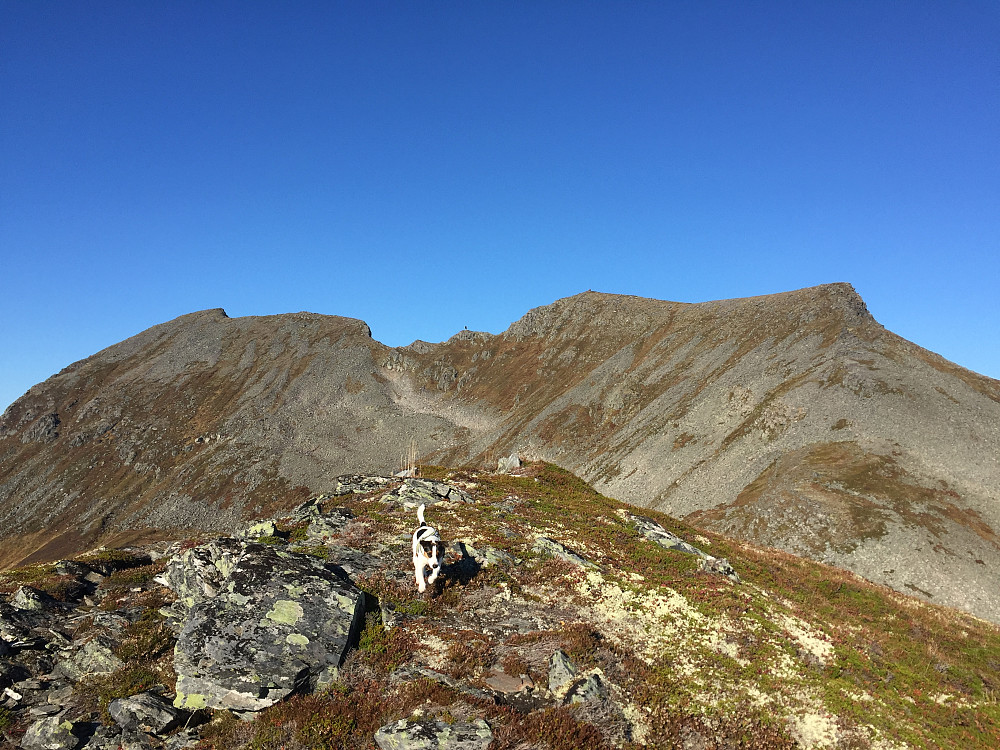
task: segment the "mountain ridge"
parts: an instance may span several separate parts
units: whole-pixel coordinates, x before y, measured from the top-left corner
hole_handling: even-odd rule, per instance
[[[697,303],[681,303],[588,291],[531,310],[498,335],[464,330],[442,342],[389,347],[373,339],[364,321],[309,313],[230,318],[219,308],[170,320],[71,365],[15,402],[0,419],[0,492],[7,528],[21,531],[17,544],[9,532],[0,539],[0,563],[42,559],[111,533],[137,534],[178,525],[224,528],[265,509],[296,502],[338,474],[395,470],[412,443],[423,463],[483,465],[514,452],[564,465],[610,496],[669,513],[733,535],[854,570],[869,579],[999,620],[1000,600],[990,591],[991,571],[999,564],[1000,382],[968,371],[882,328],[850,284],[837,283],[772,295]]]

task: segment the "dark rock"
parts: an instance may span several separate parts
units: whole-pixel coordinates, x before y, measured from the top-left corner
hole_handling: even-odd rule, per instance
[[[390,477],[366,475],[346,475],[338,477],[336,489],[333,494],[338,496],[348,494],[366,494],[382,490],[399,480]]]
[[[131,696],[111,701],[108,710],[114,720],[124,729],[137,729],[154,734],[163,734],[177,727],[185,719],[185,714],[159,695],[148,691]]]
[[[59,432],[60,419],[57,413],[51,413],[41,417],[24,432],[21,439],[22,443],[36,442],[37,443],[48,443],[52,442],[58,438]]]

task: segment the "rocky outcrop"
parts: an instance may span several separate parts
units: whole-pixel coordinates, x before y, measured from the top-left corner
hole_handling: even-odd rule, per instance
[[[180,606],[170,613],[182,617],[174,658],[177,683],[175,706],[187,709],[227,709],[239,713],[261,711],[294,692],[330,685],[364,619],[365,597],[353,584],[317,558],[265,544],[224,539],[188,551],[170,563],[162,580],[177,593]]]
[[[698,556],[700,569],[706,572],[722,575],[735,582],[739,582],[739,577],[727,559],[716,558],[690,544],[649,518],[625,512],[621,516],[634,524],[637,529],[645,538],[666,549]]]

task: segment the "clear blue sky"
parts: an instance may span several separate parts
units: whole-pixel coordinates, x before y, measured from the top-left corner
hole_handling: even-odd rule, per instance
[[[190,311],[221,306],[232,316],[308,311],[362,318],[385,344],[443,340],[463,327],[498,332],[529,309],[587,289],[690,302],[779,292],[827,282],[851,281],[884,326],[973,370],[1000,378],[1000,4],[995,1],[549,2],[64,2],[0,0],[0,409],[67,364],[158,323]]]

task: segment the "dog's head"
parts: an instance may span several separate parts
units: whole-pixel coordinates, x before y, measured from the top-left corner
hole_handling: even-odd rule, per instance
[[[420,560],[433,569],[439,568],[441,563],[442,542],[437,530],[429,526],[422,526],[414,533],[413,546],[414,557]]]

